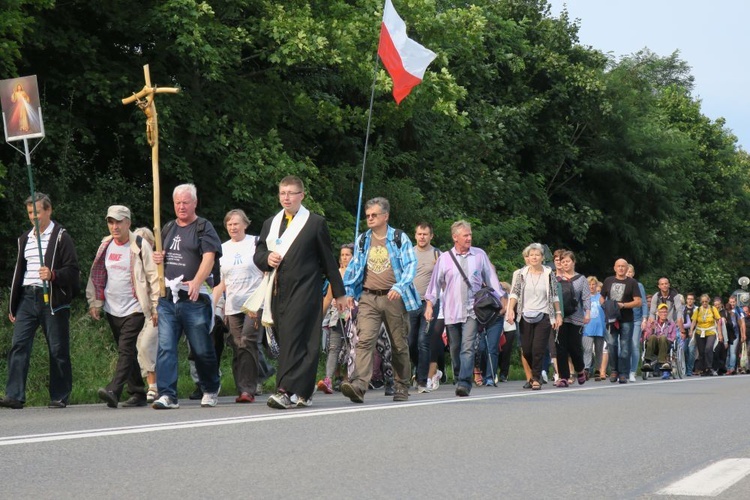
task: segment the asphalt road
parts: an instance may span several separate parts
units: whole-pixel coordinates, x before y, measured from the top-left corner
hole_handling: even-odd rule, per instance
[[[74,406],[61,410],[38,408],[0,411],[0,498],[98,498],[459,498],[678,498],[656,495],[663,488],[725,458],[750,459],[750,439],[744,425],[750,412],[750,375],[633,383],[625,385],[592,382],[566,389],[545,388],[537,392],[523,390],[520,382],[505,383],[498,388],[475,388],[469,398],[456,398],[450,384],[431,394],[412,395],[408,403],[394,403],[379,391],[368,392],[364,405],[355,405],[339,394],[316,394],[312,408],[281,411],[269,409],[262,400],[250,405],[238,405],[225,396],[216,408],[201,408],[194,402],[182,401],[180,410],[108,409],[103,404]],[[720,493],[719,498],[750,499],[750,475]]]

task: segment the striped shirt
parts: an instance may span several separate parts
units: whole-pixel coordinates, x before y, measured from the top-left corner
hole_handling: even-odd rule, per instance
[[[26,261],[26,269],[23,281],[23,286],[42,286],[42,281],[39,277],[40,264],[38,243],[34,229],[29,234],[24,251],[24,257]],[[45,255],[55,223],[51,221],[47,228],[42,232],[41,239],[42,255]]]
[[[569,323],[581,326],[585,324],[585,313],[591,310],[590,290],[588,281],[585,277],[577,273],[573,277],[571,282],[573,287],[573,291],[577,307],[574,313],[570,314],[566,311],[565,312],[564,323]]]

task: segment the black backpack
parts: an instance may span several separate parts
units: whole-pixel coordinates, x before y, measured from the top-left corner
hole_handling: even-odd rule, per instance
[[[394,241],[396,245],[397,249],[401,250],[400,249],[402,245],[402,237],[403,231],[399,229],[394,229]],[[359,250],[362,254],[364,252],[365,240],[365,233],[362,233],[358,238],[358,244]]]
[[[212,288],[216,286],[221,282],[220,265],[221,250],[219,250],[215,253],[215,257],[211,274],[208,276],[207,281],[210,280],[209,284]],[[199,216],[197,219],[196,233],[199,241],[204,237],[207,220]],[[174,226],[175,220],[171,220],[165,224],[162,230],[162,246],[168,238],[170,232]]]
[[[583,277],[581,274],[577,274],[571,280],[563,279],[559,280],[562,291],[562,295],[563,313],[565,317],[570,316],[577,311],[578,303],[576,299],[574,286],[574,282]]]
[[[491,286],[487,286],[483,281],[482,286],[474,295],[474,304],[473,308],[477,321],[482,325],[487,325],[493,322],[498,318],[502,305],[499,296]],[[448,250],[449,254],[467,286],[468,293],[471,293],[472,286],[462,267],[459,263],[453,251]]]
[[[479,290],[474,295],[474,311],[478,322],[482,325],[488,325],[494,322],[499,316],[502,305],[498,294],[490,287],[485,286]]]

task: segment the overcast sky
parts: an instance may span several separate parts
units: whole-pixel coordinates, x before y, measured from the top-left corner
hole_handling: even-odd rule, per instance
[[[660,56],[667,56],[676,50],[680,50],[680,58],[690,64],[695,80],[694,96],[702,101],[702,113],[713,120],[722,117],[726,119],[726,125],[738,138],[738,143],[745,151],[750,149],[750,72],[747,59],[750,54],[750,40],[747,26],[750,21],[750,0],[548,0],[552,7],[552,14],[557,17],[565,4],[572,19],[580,19],[579,37],[581,44],[618,56],[633,54],[646,46]]]

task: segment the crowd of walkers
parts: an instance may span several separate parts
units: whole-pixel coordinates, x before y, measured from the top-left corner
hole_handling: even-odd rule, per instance
[[[176,218],[166,224],[156,238],[146,227],[131,231],[131,211],[124,205],[109,206],[105,219],[109,230],[96,254],[85,291],[93,320],[106,317],[119,353],[112,380],[96,392],[108,407],[151,405],[155,409],[177,409],[177,342],[183,336],[187,337],[192,376],[197,388],[191,396],[205,407],[215,407],[221,390],[219,364],[225,342],[231,350],[236,403],[253,403],[269,377],[276,373],[276,385],[266,404],[277,409],[311,406],[314,393],[332,394],[338,391],[354,403],[363,403],[368,390],[382,389],[396,401],[407,401],[412,393],[429,393],[451,380],[456,397],[468,397],[474,387],[509,383],[515,346],[519,346],[524,389],[541,390],[545,383],[560,389],[592,380],[623,384],[636,382],[636,375],[670,378],[748,373],[746,330],[750,316],[744,294],[727,298],[678,293],[666,277],[660,278],[652,295],[635,277],[635,268],[624,259],[615,260],[612,275],[603,280],[576,272],[576,254],[563,248],[551,254],[542,244],[532,243],[521,252],[526,265],[513,272],[510,282],[501,282],[486,252],[472,245],[472,224],[460,219],[451,226],[452,247],[442,252],[432,245],[433,226],[426,222],[417,223],[412,240],[404,231],[389,226],[390,204],[385,198],[373,198],[364,205],[368,229],[352,243],[341,245],[336,263],[326,221],[302,206],[306,188],[300,179],[289,175],[279,183],[280,212],[265,221],[260,236],[245,234],[251,221],[241,209],[230,210],[223,220],[229,239],[222,244],[212,224],[196,214],[197,191],[191,183],[177,186],[172,194]],[[49,197],[39,192],[25,203],[33,227],[19,238],[18,260],[12,286],[9,318],[14,324],[5,396],[0,401],[0,407],[23,409],[31,348],[36,329],[41,325],[50,349],[50,408],[66,408],[72,387],[69,335],[70,302],[79,289],[77,254],[68,232],[51,219],[52,207]],[[317,377],[321,354],[325,369],[322,377]],[[273,366],[266,357],[278,358]],[[121,403],[124,390],[130,396]]]

